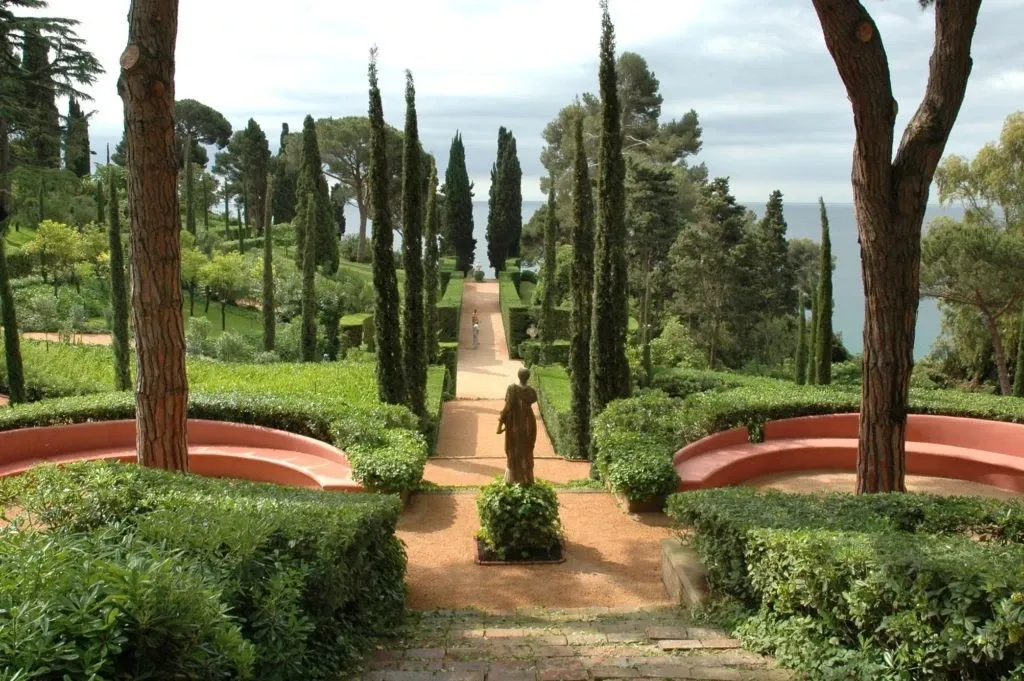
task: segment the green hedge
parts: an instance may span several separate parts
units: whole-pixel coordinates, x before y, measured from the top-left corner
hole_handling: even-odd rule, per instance
[[[342,317],[340,321],[340,329],[346,340],[345,347],[350,348],[356,348],[360,347],[363,341],[363,331],[366,320],[373,317],[373,313],[354,313]]]
[[[465,281],[460,272],[451,277],[445,289],[444,294],[437,304],[438,336],[440,342],[458,342],[459,331],[460,327],[464,285]]]
[[[566,340],[554,341],[545,353],[543,342],[534,340],[528,340],[519,344],[519,355],[526,366],[530,367],[537,364],[557,364],[568,367],[569,359],[570,343]]]
[[[390,497],[322,492],[170,473],[107,461],[42,467],[0,482],[0,496],[46,527],[45,534],[28,528],[0,544],[4,568],[0,583],[0,665],[27,672],[25,678],[270,679],[334,679],[358,667],[374,638],[390,631],[403,619],[405,604],[405,552],[394,533],[399,513],[399,501]]]
[[[346,451],[353,469],[353,476],[373,491],[402,492],[415,489],[422,478],[427,456],[427,444],[422,434],[416,432],[416,418],[404,407],[380,404],[369,406],[345,405],[318,397],[285,395],[191,392],[189,399],[189,417],[260,425],[308,436],[334,445]],[[130,393],[105,393],[94,395],[42,401],[0,410],[0,431],[19,428],[135,418],[134,396]]]
[[[458,342],[444,342],[439,344],[438,364],[446,367],[446,378],[444,394],[444,399],[449,400],[455,399],[457,392],[457,384]]]
[[[572,445],[572,437],[571,388],[568,374],[563,366],[557,365],[546,366],[536,365],[531,368],[531,383],[537,392],[540,413],[556,453],[562,456],[577,450]]]
[[[517,288],[510,273],[506,271],[499,274],[499,301],[506,341],[510,358],[519,359],[519,344],[527,338],[526,329],[536,321],[530,309],[522,304]]]
[[[751,582],[762,603],[759,612],[738,630],[748,648],[775,654],[779,663],[800,668],[818,679],[1019,679],[1024,677],[1024,591],[1024,545],[998,546],[979,544],[966,537],[890,534],[869,534],[812,530],[789,531],[760,530],[752,532],[748,556]]]
[[[861,532],[894,532],[971,535],[978,539],[1007,543],[1024,543],[1024,502],[962,497],[944,497],[924,494],[822,495],[796,495],[770,490],[762,492],[750,487],[730,487],[686,492],[671,495],[666,512],[679,524],[695,530],[695,547],[708,570],[709,585],[714,592],[749,600],[753,596],[746,561],[749,552],[750,532],[756,529],[814,529]]]

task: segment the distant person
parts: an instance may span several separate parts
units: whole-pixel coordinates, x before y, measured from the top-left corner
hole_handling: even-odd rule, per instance
[[[476,349],[479,347],[479,333],[480,327],[478,322],[474,322],[472,331],[473,335],[473,348]]]
[[[472,324],[475,325],[479,324],[479,317],[477,309],[474,308],[472,315]]]

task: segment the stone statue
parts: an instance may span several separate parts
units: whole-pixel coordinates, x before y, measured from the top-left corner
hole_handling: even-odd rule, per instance
[[[505,405],[501,412],[497,432],[506,434],[504,442],[507,464],[504,478],[505,482],[532,485],[534,481],[534,450],[537,434],[537,425],[532,406],[537,400],[536,391],[527,384],[530,376],[530,371],[524,367],[518,371],[519,384],[509,384],[506,394]]]

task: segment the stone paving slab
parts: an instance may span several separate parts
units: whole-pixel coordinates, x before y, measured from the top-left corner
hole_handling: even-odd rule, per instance
[[[573,615],[560,612],[527,616],[495,616],[472,612],[450,611],[421,614],[402,634],[367,657],[365,671],[350,678],[362,681],[613,681],[617,679],[670,679],[720,681],[783,681],[794,678],[789,671],[773,667],[770,659],[738,648],[740,643],[723,632],[707,627],[689,626],[679,610],[650,609],[646,612]],[[704,638],[686,639],[665,638],[665,633],[698,633]],[[612,640],[615,635],[631,639],[627,641]]]

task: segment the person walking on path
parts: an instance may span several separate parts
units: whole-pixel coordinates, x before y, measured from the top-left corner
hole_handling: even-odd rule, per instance
[[[473,348],[476,349],[479,347],[479,317],[477,309],[474,308],[472,316],[472,328]]]

